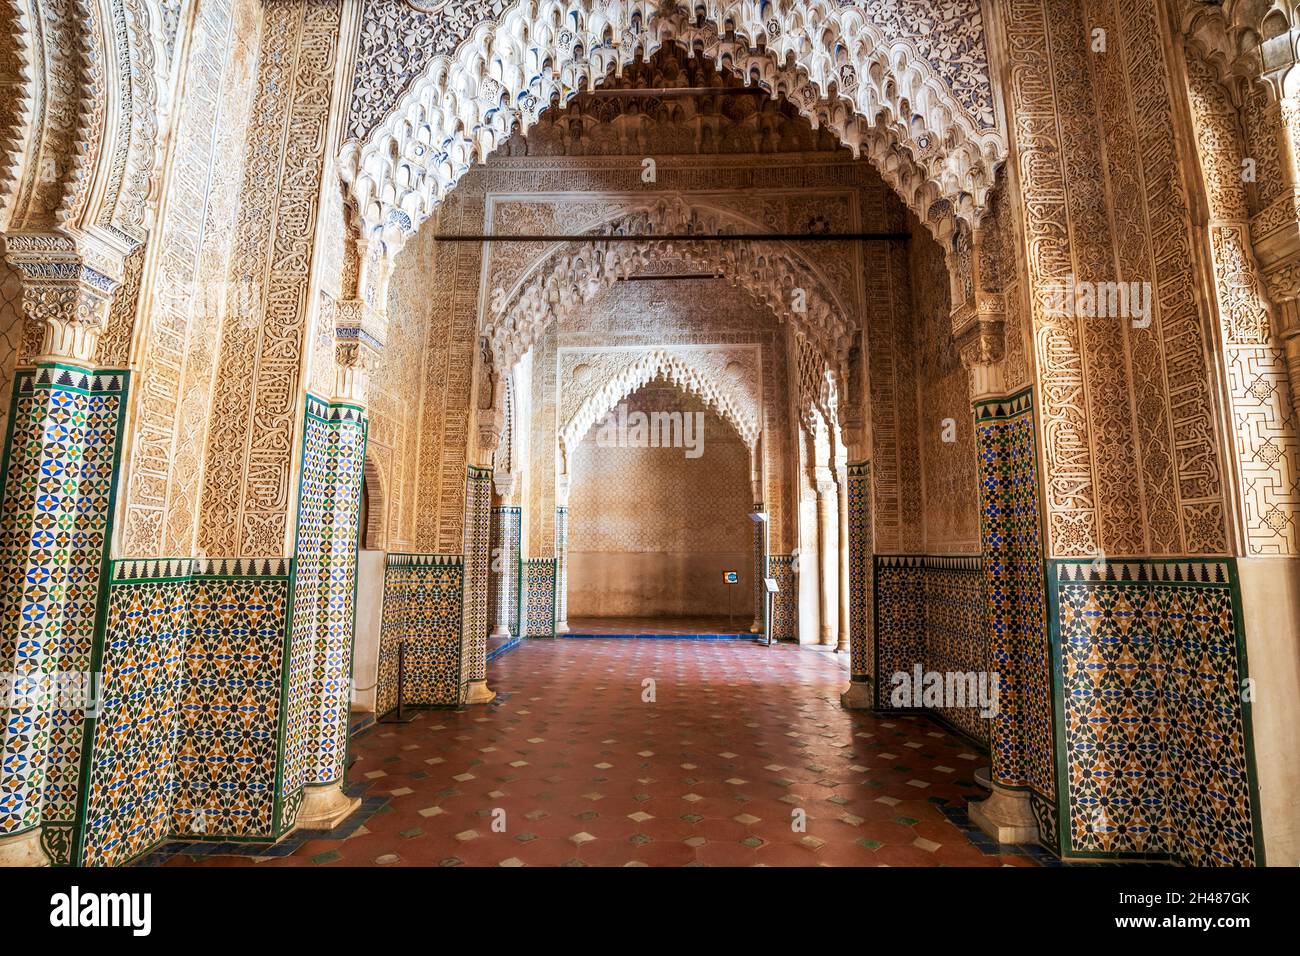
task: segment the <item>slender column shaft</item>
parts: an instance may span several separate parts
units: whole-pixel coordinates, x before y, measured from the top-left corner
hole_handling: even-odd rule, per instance
[[[847,472],[841,471],[837,474],[836,493],[838,524],[837,546],[836,551],[838,559],[838,633],[837,652],[848,653],[850,648],[851,630],[851,604],[849,551],[850,547],[849,530]]]
[[[819,643],[824,646],[833,645],[838,624],[839,611],[833,598],[839,572],[839,562],[833,546],[837,519],[834,507],[834,485],[829,482],[822,482],[817,487],[817,528],[820,563],[819,570],[819,596],[820,604]]]
[[[568,538],[567,532],[568,516],[568,506],[557,506],[555,516],[555,540],[556,556],[555,591],[556,622],[555,629],[556,633],[561,634],[570,632],[567,617],[567,572]]]
[[[754,619],[750,629],[752,633],[763,633],[766,628],[766,602],[767,594],[764,580],[767,572],[768,524],[762,502],[755,502],[752,514],[764,516],[754,519],[754,565],[753,569]]]

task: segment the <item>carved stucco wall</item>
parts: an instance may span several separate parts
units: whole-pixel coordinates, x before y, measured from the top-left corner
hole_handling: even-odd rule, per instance
[[[256,82],[263,7],[257,0],[215,0],[201,5],[194,28],[204,39],[192,45],[184,79],[186,92],[176,117],[174,158],[169,171],[157,229],[157,252],[148,265],[137,320],[123,323],[122,345],[129,345],[133,331],[138,337],[139,386],[134,397],[135,428],[128,467],[125,519],[118,552],[124,556],[187,556],[194,553],[204,450],[213,398],[214,378],[222,321],[248,322],[258,293],[249,276],[229,272],[252,95]],[[118,338],[110,321],[110,334],[100,345],[112,347]]]
[[[229,274],[233,282],[251,281],[258,293],[250,304],[230,309],[223,326],[205,460],[200,547],[209,555],[271,556],[283,554],[288,545],[303,376],[309,323],[316,302],[311,285],[321,187],[326,170],[327,133],[342,6],[335,0],[267,5],[261,57],[252,109]]]
[[[45,233],[67,228],[84,253],[91,245],[99,262],[118,278],[122,259],[147,238],[151,211],[157,200],[155,177],[168,103],[171,62],[167,39],[176,33],[158,0],[6,0],[2,8],[6,35],[0,43],[0,73],[4,78],[4,103],[0,107],[0,230]]]
[[[1013,243],[1028,250],[1026,279],[1037,287],[1070,274],[1083,278],[1149,279],[1156,286],[1157,316],[1150,329],[1125,328],[1120,324],[1045,317],[1037,301],[1032,366],[1038,367],[1044,429],[1050,551],[1055,554],[1216,553],[1230,548],[1222,454],[1234,443],[1213,421],[1214,374],[1205,361],[1211,333],[1200,307],[1187,228],[1190,205],[1174,146],[1169,73],[1159,11],[1142,4],[1100,0],[1083,4],[1047,1],[996,7],[1009,37],[1004,73],[1016,109],[1017,179],[1037,213]],[[256,398],[258,413],[245,418],[245,429],[269,431],[249,440],[252,503],[236,521],[218,486],[250,490],[240,482],[213,481],[205,509],[221,511],[211,524],[266,543],[285,497],[268,449],[286,433],[279,399]],[[1255,207],[1283,199],[1275,137],[1265,127],[1275,115],[1264,108],[1244,110],[1246,144],[1262,165]],[[58,136],[75,137],[73,120],[52,115],[42,148],[58,154]],[[1086,24],[1105,27],[1111,40],[1107,55],[1091,54],[1084,41]],[[174,489],[140,499],[135,518],[157,522],[157,513]],[[717,167],[674,171],[669,162],[666,175],[695,184],[720,175]],[[352,98],[387,97],[404,84],[368,85],[363,75]],[[761,189],[780,177],[813,175],[802,169],[759,172],[748,180]],[[387,44],[408,27],[389,23],[362,44]],[[538,178],[573,181],[574,172],[560,162]],[[203,429],[201,421],[177,424],[182,446]],[[854,176],[854,167],[827,163],[815,175]],[[621,179],[634,186],[637,168],[611,157]],[[940,30],[945,55],[972,48]],[[120,332],[111,332],[106,355],[122,355]],[[55,63],[42,95],[53,93],[61,75]],[[49,41],[43,41],[56,56],[67,45]],[[241,549],[217,546],[224,533],[206,543],[219,551]],[[317,81],[329,84],[316,58]],[[400,56],[425,56],[428,51],[407,51]],[[1260,523],[1272,509],[1260,504]],[[174,30],[165,43],[174,50]]]
[[[478,346],[479,286],[483,251],[480,243],[435,243],[436,228],[455,233],[481,234],[484,224],[483,198],[468,191],[456,196],[439,211],[435,229],[424,230],[419,254],[412,259],[412,268],[423,269],[429,280],[425,290],[430,300],[430,319],[424,347],[418,511],[416,522],[416,550],[422,553],[456,554],[462,550],[466,467],[470,460],[473,423],[470,419],[471,395]]]
[[[730,569],[742,573],[733,598],[745,620],[751,588],[753,538],[750,519],[749,451],[732,426],[698,398],[660,381],[641,387],[624,401],[628,413],[674,412],[693,416],[698,412],[703,423],[699,458],[688,458],[684,448],[602,447],[598,442],[600,424],[589,430],[574,452],[570,468],[568,587],[570,617],[665,614],[716,614],[726,609],[726,587],[721,572]]]
[[[523,546],[525,557],[553,557],[556,549],[555,510],[558,457],[557,437],[559,428],[558,409],[559,382],[557,352],[558,329],[552,326],[544,335],[535,348],[533,361],[531,407],[532,411],[529,440],[530,459],[526,466],[526,522],[527,536]]]
[[[559,350],[552,364],[556,371],[552,393],[555,420],[562,428],[565,407],[577,409],[585,392],[572,373],[581,364],[593,371],[582,378],[597,389],[606,374],[614,376],[644,355],[648,345],[683,357],[683,361],[699,368],[703,376],[733,390],[737,407],[748,403],[763,424],[764,504],[770,514],[773,550],[791,537],[793,517],[789,506],[792,466],[782,457],[789,435],[787,364],[783,329],[760,303],[721,280],[640,280],[620,283],[596,297],[575,320],[560,327],[553,346]],[[542,519],[554,492],[543,474],[537,474],[536,519]],[[545,440],[553,443],[554,431]]]
[[[464,414],[441,411],[448,388],[467,403],[476,346],[472,324],[461,319],[468,309],[489,316],[492,289],[515,287],[551,246],[538,242],[493,243],[488,247],[481,296],[477,244],[435,242],[437,233],[573,234],[609,219],[612,211],[642,206],[658,195],[684,195],[733,209],[766,230],[786,231],[906,228],[900,204],[868,164],[850,162],[842,151],[801,155],[797,162],[775,163],[754,156],[666,157],[659,165],[656,189],[641,183],[639,160],[631,157],[495,157],[486,165],[469,171],[450,198],[401,255],[393,284],[412,283],[412,301],[430,301],[432,320],[426,340],[420,476],[421,525],[419,550],[435,550],[441,530],[454,539],[461,509],[449,502],[445,518],[439,516],[440,498],[463,477],[463,459],[454,451],[445,463],[443,449],[465,441],[447,430],[464,427]],[[612,308],[636,334],[607,340],[621,344],[652,344],[661,330],[670,342],[756,341],[742,332],[755,324],[754,309],[770,324],[770,312],[740,288],[719,281],[717,295],[693,298],[684,314],[696,318],[693,326],[663,324],[672,310],[653,309],[656,325],[644,324],[646,302],[620,304],[619,298],[648,282],[617,283],[589,302],[564,328],[589,331],[584,317]],[[551,326],[534,343],[534,360],[526,554],[547,555],[553,550],[554,437],[558,428],[556,334]],[[855,311],[873,274],[855,264],[858,244],[835,242],[802,243],[836,297]],[[789,484],[780,477],[789,443],[784,392],[764,396],[770,416],[768,505],[773,514],[774,542],[792,540],[792,518],[783,500]],[[766,331],[758,338],[774,346],[764,352],[764,389],[784,388],[784,331]],[[720,302],[735,303],[744,315],[710,326]],[[667,259],[655,263],[655,269],[678,270],[684,265]],[[887,299],[879,305],[882,316],[894,307]],[[724,338],[709,337],[712,327],[722,330]],[[882,244],[860,244],[864,252]],[[449,370],[459,377],[450,387]],[[654,297],[666,302],[674,293]]]
[[[5,263],[0,262],[0,409],[4,414],[3,420],[7,422],[16,365],[19,361],[24,335],[24,313],[22,303],[22,287],[20,275]]]
[[[946,266],[939,246],[927,237],[914,239],[911,247],[912,289],[916,334],[914,348],[917,357],[918,417],[925,541],[926,554],[979,553],[980,545],[975,436],[968,386],[969,377],[952,342]]]
[[[1029,386],[1033,380],[1033,335],[1031,327],[1026,265],[1021,249],[1021,234],[1018,228],[1017,213],[1007,184],[1004,169],[1003,179],[990,197],[989,211],[981,226],[983,250],[980,266],[983,291],[997,293],[1005,310],[1003,334],[1005,386],[1008,392],[1014,394]]]
[[[649,237],[649,233],[717,235],[730,232],[772,232],[796,235],[811,231],[853,231],[853,197],[824,190],[768,193],[762,202],[748,202],[741,193],[629,196],[608,192],[598,198],[580,197],[584,207],[599,209],[601,218],[569,233],[593,234],[593,239],[551,245],[540,259],[527,259],[527,251],[509,243],[492,256],[508,262],[489,268],[490,316],[486,331],[493,348],[508,363],[524,353],[547,323],[565,319],[603,286],[631,274],[664,267],[690,273],[712,273],[743,282],[783,320],[798,326],[822,351],[828,362],[837,363],[848,347],[854,327],[853,316],[859,297],[853,266],[856,250],[850,242],[755,241],[747,240],[671,244]],[[594,236],[610,231],[644,237],[635,242],[607,243]],[[505,217],[514,226],[544,217],[515,214]]]
[[[1188,93],[1207,202],[1209,247],[1214,274],[1219,336],[1231,422],[1244,553],[1251,556],[1300,555],[1300,441],[1283,352],[1263,280],[1253,252],[1250,231],[1251,195],[1241,174],[1245,155],[1233,106],[1211,67],[1193,54],[1186,59]]]
[[[1034,288],[1035,361],[1044,440],[1046,517],[1050,555],[1222,554],[1229,548],[1220,434],[1215,423],[1208,329],[1197,293],[1186,190],[1178,160],[1160,10],[1144,0],[1099,0],[1080,4],[1061,0],[999,0],[999,13],[1008,35],[1006,67],[1012,101],[1020,190],[1030,215],[1023,218],[1029,278]],[[1138,328],[1122,320],[1047,315],[1041,293],[1051,282],[1065,282],[1070,275],[1089,281],[1143,281],[1153,283],[1154,313],[1150,327]],[[1108,53],[1093,54],[1088,45],[1091,28],[1107,30]]]
[[[388,551],[416,552],[417,520],[420,507],[419,480],[422,401],[411,401],[412,396],[421,396],[426,376],[424,362],[427,337],[437,323],[427,288],[430,271],[429,262],[423,258],[424,244],[414,244],[399,255],[389,287],[387,340],[370,385],[368,457],[379,470],[381,485],[385,489]]]
[[[900,244],[868,244],[864,250],[866,279],[868,286],[864,330],[868,349],[869,405],[871,418],[874,552],[880,554],[920,553],[924,548],[922,488],[919,442],[920,429],[916,344],[908,248]]]
[[[682,390],[701,399],[736,430],[749,449],[757,446],[763,423],[760,349],[722,346],[700,348],[664,346],[650,342],[651,347],[602,351],[565,349],[560,356],[561,393],[558,412],[561,448],[568,453],[596,421],[600,420],[613,405],[648,382],[659,379],[668,380]]]

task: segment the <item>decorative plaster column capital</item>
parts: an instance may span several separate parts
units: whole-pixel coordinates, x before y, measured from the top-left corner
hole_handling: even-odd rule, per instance
[[[510,471],[495,471],[493,475],[494,487],[497,495],[506,503],[512,502],[520,484],[518,472]]]
[[[360,299],[349,299],[336,304],[334,334],[336,374],[333,400],[366,406],[371,374],[377,366],[385,345],[386,325],[386,314],[372,307]]]
[[[992,397],[1000,397],[1005,394],[1005,350],[1003,314],[999,309],[1004,307],[1002,296],[981,296],[982,308],[962,323],[961,334],[957,336],[956,343],[962,363],[970,375],[970,397],[973,402]]]
[[[87,236],[50,233],[9,235],[4,240],[5,260],[21,275],[23,286],[23,305],[27,316],[40,322],[44,332],[41,352],[36,361],[53,361],[93,367],[99,339],[106,325],[113,296],[123,277],[123,252],[111,245]]]
[[[500,445],[505,426],[504,409],[495,405],[491,407],[477,409],[475,415],[475,423],[478,433],[478,453],[479,463],[485,467],[490,467],[494,456]]]
[[[861,456],[867,442],[867,423],[859,408],[846,408],[841,421],[841,436],[847,460],[855,460]]]

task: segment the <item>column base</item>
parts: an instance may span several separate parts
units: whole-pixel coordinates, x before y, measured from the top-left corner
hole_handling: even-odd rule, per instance
[[[512,636],[509,628],[505,625],[497,625],[489,636],[495,638],[509,638]]]
[[[0,838],[0,867],[48,867],[52,865],[40,842],[40,829],[38,827],[16,835]]]
[[[980,830],[1001,844],[1037,843],[1039,839],[1038,827],[1032,809],[1028,792],[1008,789],[992,782],[990,795],[985,801],[968,803],[968,815]]]
[[[862,709],[867,710],[872,709],[874,703],[870,682],[865,681],[852,681],[848,689],[842,693],[840,699],[842,707],[848,709]]]
[[[491,702],[497,696],[495,692],[489,689],[486,679],[469,681],[466,699],[466,704],[485,704]]]
[[[295,829],[306,830],[330,830],[339,825],[361,805],[360,798],[349,797],[343,791],[340,782],[326,785],[310,786],[305,789],[304,797],[295,822]]]
[[[555,626],[554,633],[557,634],[566,634],[571,632],[567,621],[557,621]]]

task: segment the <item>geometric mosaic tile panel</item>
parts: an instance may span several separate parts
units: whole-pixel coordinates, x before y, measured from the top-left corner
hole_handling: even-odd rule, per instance
[[[1006,788],[1028,789],[1043,843],[1059,851],[1052,666],[1045,597],[1046,582],[1032,390],[1011,397],[979,403],[975,407],[983,566],[985,578],[985,622],[991,665],[999,674],[999,711],[990,729],[993,779]]]
[[[795,573],[795,556],[770,554],[768,558],[768,576],[775,579],[778,591],[772,595],[770,630],[772,640],[798,640],[798,608],[797,577]]]
[[[122,865],[171,835],[202,839],[273,838],[280,734],[282,667],[288,617],[289,563],[286,559],[116,560],[112,565],[102,658],[103,690],[100,711],[93,725],[89,791],[85,802],[82,862],[88,865]]]
[[[171,829],[178,724],[177,713],[185,651],[189,641],[188,580],[165,580],[117,583],[111,586],[106,637],[100,666],[103,680],[99,713],[94,729],[92,759],[81,862],[85,865],[121,865],[163,840]]]
[[[360,505],[367,427],[363,412],[347,404],[329,404],[309,395],[306,404],[292,598],[292,633],[289,655],[283,794],[292,794],[304,786],[329,784],[343,779],[351,680],[351,660],[355,619],[356,566],[360,524]]]
[[[922,652],[923,669],[929,672],[971,674],[988,674],[988,681],[993,680],[987,636],[984,627],[984,585],[981,558],[977,556],[926,557],[924,579],[925,625]],[[987,745],[989,738],[990,719],[981,715],[979,706],[942,706],[935,710],[947,722],[970,737]]]
[[[393,554],[388,555],[382,616],[376,710],[381,716],[397,706],[399,647],[405,645],[403,681],[403,705],[457,705],[462,699],[463,556],[459,555]]]
[[[857,678],[874,679],[873,575],[874,571],[873,552],[874,543],[871,518],[871,462],[848,464],[847,489],[848,493],[849,569],[851,641],[850,653],[851,674]]]
[[[891,710],[892,676],[898,673],[911,674],[915,663],[922,660],[925,623],[924,557],[917,555],[874,555],[875,654],[874,672],[877,676],[876,707],[881,710]]]
[[[523,591],[523,637],[553,637],[556,632],[556,622],[557,558],[535,558],[522,561]]]
[[[494,627],[504,626],[512,635],[519,636],[519,597],[520,585],[521,509],[516,506],[492,507],[492,570],[490,580],[490,595]]]
[[[465,682],[486,679],[486,647],[489,613],[489,574],[492,561],[490,544],[491,522],[492,472],[488,469],[470,466],[468,470],[464,530],[464,555],[465,595],[463,612],[464,618],[462,632]]]
[[[190,588],[191,637],[186,651],[179,703],[176,759],[178,779],[173,807],[173,829],[177,834],[227,838],[270,837],[277,835],[275,809],[283,708],[282,687],[289,612],[289,562],[278,560],[232,570],[271,572],[246,576],[196,574]]]
[[[876,614],[875,658],[879,683],[876,706],[883,710],[896,709],[890,700],[895,689],[892,676],[901,672],[912,677],[918,664],[924,673],[987,675],[992,670],[984,623],[983,577],[980,556],[875,556]],[[939,706],[926,709],[972,739],[988,745],[990,720],[981,716],[979,706]]]
[[[16,374],[6,436],[3,493],[0,503],[0,670],[14,674],[13,699],[0,724],[0,835],[16,834],[43,823],[42,842],[54,863],[70,863],[75,853],[84,730],[84,697],[94,664],[97,604],[107,557],[113,491],[120,449],[120,427],[129,374],[115,371],[93,372],[56,365],[43,365]]]
[[[1053,562],[1051,595],[1053,630],[1058,636],[1061,697],[1062,810],[1067,855],[1161,856],[1198,866],[1262,863],[1252,780],[1248,702],[1242,700],[1246,669],[1233,560],[1101,562]]]

